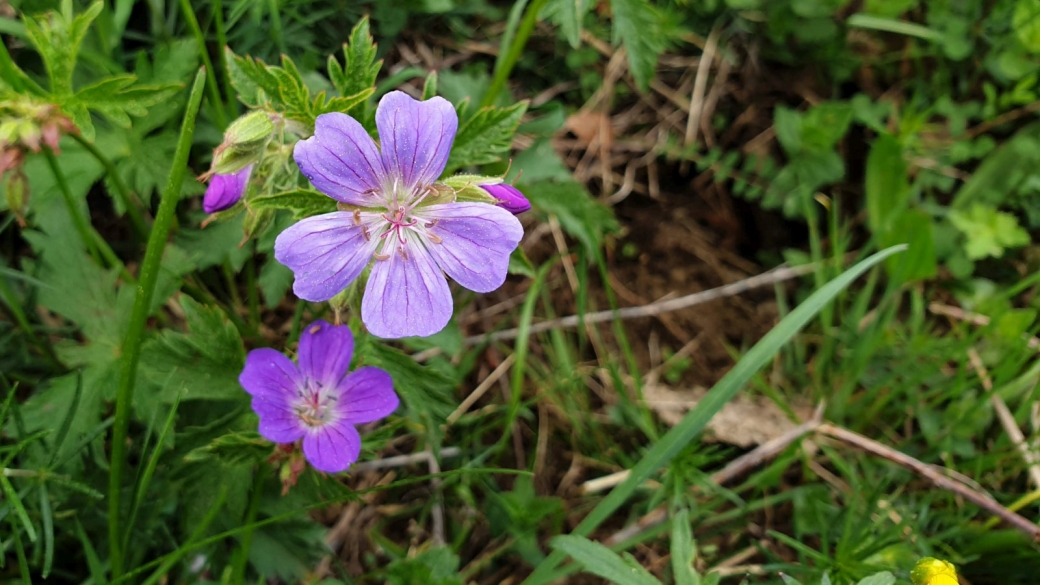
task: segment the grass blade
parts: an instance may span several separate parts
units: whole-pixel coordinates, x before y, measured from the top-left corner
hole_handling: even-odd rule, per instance
[[[78,412],[78,408],[82,393],[82,370],[77,370],[77,379],[75,391],[71,404],[63,420],[54,443],[51,450],[51,454],[48,460],[47,467],[50,468],[56,461],[61,448],[66,439],[73,420]]]
[[[160,457],[167,435],[171,431],[182,393],[178,393],[175,401],[166,420],[157,442],[150,456],[143,473],[139,481],[126,528],[126,534],[124,540],[124,549],[128,547],[140,506],[146,494]]]
[[[107,582],[103,565],[94,547],[82,526],[78,517],[75,517],[76,533],[79,540],[83,548],[84,555],[86,558],[91,577],[95,585],[105,585]]]
[[[201,68],[195,77],[168,180],[163,192],[142,265],[130,321],[122,348],[123,359],[119,384],[117,391],[115,422],[113,428],[109,483],[109,540],[112,577],[116,578],[123,572],[120,524],[122,477],[126,459],[126,443],[134,388],[141,344],[152,298],[157,282],[161,260],[175,214],[175,208],[182,186],[195,127],[195,123],[205,86],[205,71]]]
[[[39,491],[40,495],[40,507],[42,522],[44,541],[44,562],[41,575],[45,580],[49,575],[52,568],[54,556],[54,540],[53,513],[50,499],[46,487],[46,483],[41,482]]]
[[[27,534],[32,542],[36,542],[37,538],[36,531],[21,500],[5,474],[0,473],[0,488],[3,492],[5,497],[14,509],[18,518],[23,525]],[[16,535],[19,533],[15,530]]]
[[[21,538],[21,535],[15,524],[15,520],[11,517],[10,521],[12,528],[19,567],[22,578],[23,585],[31,585],[31,575],[29,571],[28,563]]]
[[[660,468],[666,465],[703,429],[710,419],[744,387],[759,370],[772,360],[782,347],[796,335],[826,304],[832,300],[855,279],[886,258],[907,248],[901,244],[876,253],[851,268],[816,291],[789,314],[756,344],[704,397],[682,420],[651,447],[633,469],[627,480],[614,489],[571,533],[585,537],[623,505],[642,483]],[[561,551],[553,551],[523,583],[527,585],[543,585],[565,556]]]

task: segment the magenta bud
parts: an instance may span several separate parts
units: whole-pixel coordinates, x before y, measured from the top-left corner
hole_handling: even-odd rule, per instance
[[[511,185],[504,183],[499,183],[495,184],[485,184],[480,187],[498,201],[497,204],[515,215],[528,211],[532,207],[527,198],[517,189]]]
[[[212,177],[205,193],[203,201],[203,208],[206,213],[213,213],[227,209],[236,204],[245,192],[253,166],[252,164],[235,173],[229,174],[217,174]]]

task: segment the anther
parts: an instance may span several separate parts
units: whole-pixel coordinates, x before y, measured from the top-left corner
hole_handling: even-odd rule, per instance
[[[361,225],[361,213],[359,209],[355,209],[353,212],[353,220],[355,225]]]
[[[443,240],[441,240],[443,239],[435,234],[429,233],[431,234],[427,234],[428,239],[432,242],[436,244],[441,244]]]
[[[371,239],[371,235],[370,233],[367,225],[361,225],[361,229],[363,237],[366,241],[370,241]]]
[[[390,254],[376,253],[372,256],[377,260],[382,261],[388,260],[390,258]]]
[[[439,219],[435,219],[431,221],[424,224],[424,225],[427,229],[435,227],[439,222]]]

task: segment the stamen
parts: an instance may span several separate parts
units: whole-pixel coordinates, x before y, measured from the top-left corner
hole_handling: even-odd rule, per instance
[[[371,233],[370,235],[369,229],[367,225],[361,225],[361,229],[363,237],[366,241],[371,241]]]
[[[435,219],[431,221],[424,224],[424,227],[429,228],[427,229],[432,228],[436,226],[439,222],[439,219]]]
[[[432,242],[436,244],[441,244],[443,240],[442,239],[442,238],[433,233],[430,233],[426,234],[427,238]]]
[[[353,212],[353,217],[354,225],[356,225],[354,226],[361,225],[361,213],[359,209],[355,209]]]
[[[372,255],[376,260],[383,261],[387,260],[391,257],[390,256],[389,254],[380,253],[376,253]]]
[[[408,255],[406,249],[407,248],[403,245],[401,245],[398,249],[399,254],[401,255],[402,259],[407,260],[408,260]],[[402,240],[402,244],[403,244],[403,238]]]

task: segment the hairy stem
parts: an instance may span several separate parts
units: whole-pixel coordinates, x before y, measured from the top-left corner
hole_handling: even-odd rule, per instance
[[[523,18],[509,47],[502,60],[497,63],[492,81],[481,102],[481,106],[489,106],[493,104],[498,95],[504,88],[511,72],[520,57],[537,22],[538,15],[545,5],[547,0],[533,0],[525,11]]]
[[[157,281],[162,256],[174,217],[176,205],[185,173],[197,115],[205,85],[205,70],[200,70],[196,75],[183,121],[179,139],[168,181],[161,196],[159,208],[150,236],[142,265],[135,299],[125,340],[121,348],[123,357],[120,380],[117,390],[115,420],[112,433],[109,487],[109,541],[112,578],[117,579],[123,572],[123,557],[120,524],[122,477],[125,464],[127,436],[137,368],[145,326]]]

